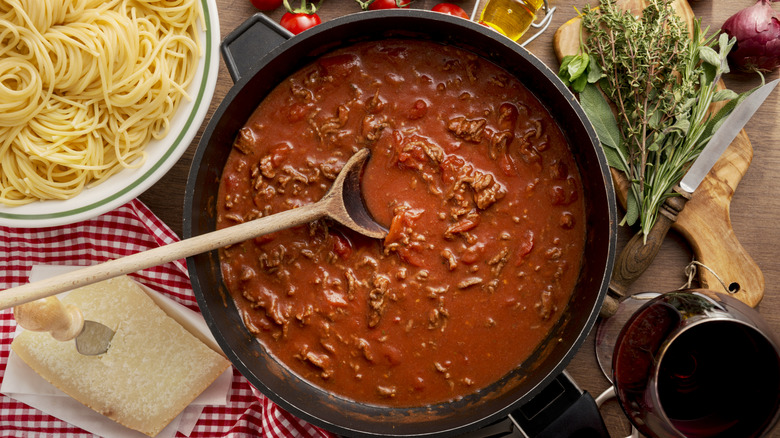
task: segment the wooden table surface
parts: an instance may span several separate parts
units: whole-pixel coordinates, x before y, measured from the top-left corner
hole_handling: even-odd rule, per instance
[[[780,228],[778,224],[780,209],[780,130],[776,124],[780,117],[780,92],[775,91],[745,128],[754,149],[754,156],[751,166],[735,192],[731,204],[731,221],[737,237],[762,270],[766,281],[765,296],[757,308],[768,321],[776,334],[780,335],[780,290],[776,289],[780,281]],[[203,129],[182,158],[167,175],[139,198],[181,237],[184,192],[191,160]],[[692,257],[687,242],[678,234],[671,232],[667,237],[655,262],[633,286],[631,291],[666,291],[678,288],[685,283],[684,269]],[[567,369],[579,386],[595,396],[610,386],[608,380],[602,375],[594,353],[594,330]],[[551,0],[551,5],[557,8],[549,30],[526,47],[555,70],[559,67],[553,51],[552,40],[554,30],[577,14],[573,6],[582,7],[589,0]],[[695,14],[713,29],[718,29],[727,18],[741,9],[753,4],[755,0],[701,0],[690,2]],[[222,38],[257,11],[248,0],[216,0]],[[323,21],[361,11],[355,0],[324,0],[319,13]],[[624,436],[630,431],[628,423],[614,400],[601,409],[612,436]],[[233,84],[223,62],[220,62],[219,78],[208,118],[212,114]],[[739,92],[759,84],[760,80],[754,75],[731,74],[726,79],[726,84]],[[433,0],[414,0],[413,7],[428,10],[439,1]],[[474,7],[474,0],[447,0],[463,7],[469,14]],[[631,234],[628,229],[620,229],[620,248]],[[278,21],[283,13],[281,9],[266,14]],[[780,427],[776,427],[772,436],[780,436]],[[768,75],[767,80],[778,77],[776,72]],[[299,0],[290,0],[290,4],[297,5]]]

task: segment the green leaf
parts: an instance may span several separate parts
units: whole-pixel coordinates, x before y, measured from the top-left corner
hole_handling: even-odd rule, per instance
[[[587,78],[589,78],[585,75],[581,75],[576,78],[572,84],[572,88],[575,92],[580,93],[582,92],[585,87],[588,83]]]
[[[693,107],[697,100],[696,98],[688,98],[690,99],[686,99],[684,103],[679,107],[679,113],[686,112],[691,108]]]
[[[716,92],[713,97],[711,102],[715,102],[736,99],[739,95],[732,90],[728,89],[724,89]]]
[[[624,223],[629,226],[633,225],[639,217],[639,204],[632,190],[628,190],[627,199],[626,213],[622,221]]]
[[[596,86],[588,83],[580,94],[580,102],[586,114],[593,125],[598,135],[601,142],[610,147],[615,148],[619,147],[621,139],[620,131],[611,109],[607,101]]]
[[[734,98],[728,102],[714,115],[706,122],[702,135],[702,138],[708,138],[712,136],[722,124],[728,116],[740,102],[744,100],[747,96],[755,90],[755,89],[739,94]]]
[[[624,164],[621,158],[616,149],[605,145],[602,142],[602,149],[604,153],[607,160],[607,164],[611,167],[616,169],[625,173],[626,169]]]
[[[721,67],[722,60],[718,53],[715,50],[708,46],[701,46],[699,49],[699,56],[701,60],[713,66],[717,67]]]
[[[569,74],[570,79],[573,81],[577,80],[583,74],[587,68],[589,64],[589,55],[585,54],[580,55],[576,55],[571,61],[568,65],[567,69]]]
[[[662,115],[660,111],[657,111],[653,112],[648,120],[648,126],[654,130],[658,129],[660,127],[660,123]]]
[[[559,69],[558,76],[562,79],[567,80],[565,81],[570,81],[570,76],[568,73],[568,67],[572,60],[577,55],[566,55],[562,60],[561,65]]]
[[[701,69],[703,72],[704,79],[700,82],[705,83],[710,83],[714,82],[714,81],[717,76],[718,72],[718,68],[714,65],[708,63],[704,63],[701,65]]]
[[[671,130],[675,130],[679,131],[684,137],[687,134],[690,128],[690,121],[687,119],[681,118],[676,120],[674,124],[670,128]]]
[[[602,71],[601,67],[597,60],[595,56],[590,56],[590,59],[588,67],[588,72],[587,79],[588,83],[594,84],[600,80],[604,75]]]
[[[727,57],[733,47],[736,43],[736,37],[729,39],[727,34],[724,32],[719,35],[719,54],[722,61],[721,66],[721,73],[726,74],[730,72],[730,68],[727,61]]]
[[[736,37],[729,38],[729,36],[726,32],[722,32],[719,36],[718,44],[719,48],[719,53],[721,58],[725,58],[731,50],[736,43]]]

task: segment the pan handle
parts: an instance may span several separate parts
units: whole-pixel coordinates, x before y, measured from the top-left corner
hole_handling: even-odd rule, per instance
[[[541,438],[571,437],[604,438],[610,437],[593,397],[586,391],[582,391],[568,374],[564,371],[537,395],[519,408],[510,413],[509,418],[526,437]]]
[[[258,12],[245,21],[230,33],[221,43],[221,51],[223,59],[234,83],[239,81],[242,77],[247,76],[252,69],[259,64],[259,60],[295,35],[274,21],[265,14]]]

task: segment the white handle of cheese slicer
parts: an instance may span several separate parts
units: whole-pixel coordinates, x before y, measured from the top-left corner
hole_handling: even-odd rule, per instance
[[[68,341],[73,339],[81,333],[84,325],[84,319],[80,310],[72,304],[64,305],[57,297],[51,296],[15,306],[14,311],[14,317],[20,326],[28,330],[42,332],[48,332],[59,341]]]

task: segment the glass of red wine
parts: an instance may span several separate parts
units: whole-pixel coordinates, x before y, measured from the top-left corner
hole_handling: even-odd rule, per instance
[[[760,437],[767,433],[778,420],[780,409],[780,344],[764,320],[754,309],[727,295],[704,290],[692,290],[660,294],[635,311],[620,331],[612,355],[612,382],[621,407],[639,432],[651,437]]]

